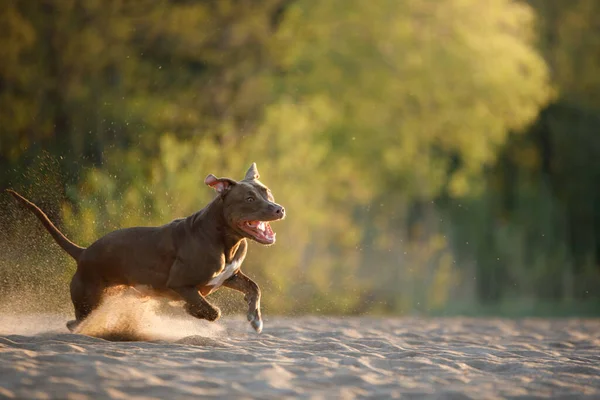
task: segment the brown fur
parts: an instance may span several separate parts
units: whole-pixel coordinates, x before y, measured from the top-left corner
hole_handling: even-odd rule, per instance
[[[204,183],[216,189],[218,196],[204,208],[187,218],[178,219],[160,227],[134,227],[117,230],[102,237],[87,248],[79,247],[66,238],[37,206],[12,190],[7,191],[37,216],[59,245],[77,261],[77,269],[70,284],[71,298],[74,306],[76,319],[66,324],[72,330],[98,306],[102,295],[107,289],[122,286],[141,286],[148,289],[147,293],[186,301],[186,312],[197,318],[213,321],[219,318],[221,312],[203,297],[217,289],[209,284],[212,278],[220,273],[228,264],[236,263],[238,270],[229,278],[222,285],[244,293],[249,306],[248,318],[255,330],[261,332],[260,288],[239,270],[247,251],[247,238],[266,244],[272,244],[275,239],[269,240],[252,234],[242,228],[244,221],[272,221],[285,218],[285,209],[275,203],[270,191],[258,181],[257,167],[253,163],[243,180],[238,182],[228,178],[217,178],[209,174]]]

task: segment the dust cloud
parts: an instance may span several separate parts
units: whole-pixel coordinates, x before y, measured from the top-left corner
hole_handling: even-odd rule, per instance
[[[193,336],[214,337],[225,330],[219,324],[206,321],[198,320],[186,314],[183,308],[183,302],[174,302],[163,298],[143,297],[136,293],[134,288],[128,288],[119,293],[105,296],[101,305],[88,316],[74,332],[81,334],[112,340],[157,340],[174,341],[184,337]]]
[[[176,302],[161,298],[140,296],[132,287],[109,295],[105,295],[100,306],[89,315],[76,329],[73,333],[97,337],[114,341],[176,341],[183,338],[195,336],[209,338],[220,336],[225,333],[225,329],[218,323],[199,320],[190,316],[184,311],[182,302]],[[0,313],[0,334],[8,334],[31,335],[47,333],[67,333],[66,321],[73,319],[72,313],[63,312],[53,313],[23,313],[17,305],[12,313],[6,305]]]

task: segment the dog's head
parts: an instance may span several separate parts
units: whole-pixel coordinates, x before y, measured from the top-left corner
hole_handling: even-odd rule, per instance
[[[205,184],[211,187],[223,198],[224,216],[230,228],[242,236],[266,245],[275,244],[276,235],[270,226],[270,222],[285,218],[285,211],[283,207],[275,202],[270,190],[258,180],[259,176],[256,164],[252,163],[243,180],[237,181],[227,178],[218,178],[211,174],[206,177]]]

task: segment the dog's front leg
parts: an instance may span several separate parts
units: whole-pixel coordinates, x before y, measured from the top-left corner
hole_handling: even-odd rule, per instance
[[[260,289],[257,284],[240,271],[230,278],[223,282],[223,286],[236,290],[244,294],[244,298],[248,304],[248,312],[247,316],[253,328],[259,333],[262,331],[263,325],[260,308],[260,302],[261,294]]]
[[[172,266],[169,278],[166,286],[181,296],[186,303],[185,308],[188,313],[193,316],[200,319],[205,319],[211,321],[217,320],[221,314],[220,310],[212,305],[199,293],[196,285],[190,285],[194,280],[193,274],[191,275],[188,268],[180,261],[176,261]]]
[[[198,293],[198,289],[194,286],[188,287],[171,288],[181,296],[186,302],[185,308],[188,313],[193,316],[200,319],[205,319],[211,321],[217,320],[222,315],[219,309],[212,305],[202,296]]]

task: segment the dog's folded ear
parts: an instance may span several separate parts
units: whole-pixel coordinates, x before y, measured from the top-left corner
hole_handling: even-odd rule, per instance
[[[255,180],[259,178],[260,177],[257,168],[256,163],[252,163],[252,164],[246,173],[244,180]]]
[[[236,184],[234,180],[227,178],[218,178],[212,174],[209,174],[205,179],[205,184],[213,188],[218,193],[222,193],[227,190],[232,186]]]

